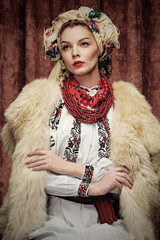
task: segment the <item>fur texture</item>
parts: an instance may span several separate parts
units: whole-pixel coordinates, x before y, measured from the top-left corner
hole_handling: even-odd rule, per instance
[[[26,86],[16,100],[10,105],[5,114],[7,123],[2,132],[2,139],[12,159],[12,171],[9,188],[2,207],[0,210],[0,227],[1,231],[4,235],[3,240],[26,240],[29,233],[43,225],[46,220],[46,196],[44,190],[44,180],[47,172],[33,172],[24,165],[28,160],[27,154],[39,148],[45,149],[49,149],[49,130],[48,121],[61,95],[58,84],[54,80],[41,79],[34,81]],[[115,100],[115,104],[111,134],[111,157],[116,166],[123,165],[130,169],[130,174],[134,181],[134,185],[132,190],[124,186],[120,196],[120,211],[129,233],[134,236],[136,240],[150,240],[159,239],[159,233],[157,229],[159,225],[159,210],[160,205],[159,200],[159,160],[158,156],[160,151],[160,126],[157,120],[151,113],[151,108],[144,98],[131,84],[123,82],[113,83]]]

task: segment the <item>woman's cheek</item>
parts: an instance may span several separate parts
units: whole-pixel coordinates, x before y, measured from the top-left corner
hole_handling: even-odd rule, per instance
[[[66,66],[70,65],[69,64],[69,57],[67,53],[66,54],[62,54],[62,58]]]

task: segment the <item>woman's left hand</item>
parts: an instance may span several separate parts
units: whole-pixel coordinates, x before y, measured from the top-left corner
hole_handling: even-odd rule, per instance
[[[32,157],[32,159],[26,163],[27,167],[32,169],[34,171],[48,170],[51,171],[56,172],[54,173],[64,174],[64,170],[66,162],[66,161],[57,155],[50,151],[44,150],[36,150],[32,153],[28,154],[29,157]]]

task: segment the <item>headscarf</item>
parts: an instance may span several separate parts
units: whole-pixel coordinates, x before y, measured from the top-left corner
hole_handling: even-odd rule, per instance
[[[94,10],[93,8],[85,7],[81,7],[77,10],[71,10],[60,14],[57,19],[52,21],[52,26],[44,32],[44,41],[45,51],[52,61],[57,61],[57,62],[50,74],[49,78],[56,78],[60,83],[68,77],[69,73],[62,59],[61,52],[60,37],[59,33],[64,23],[68,22],[69,20],[73,20],[77,19],[84,22],[91,30],[97,43],[99,49],[102,55],[99,58],[99,67],[102,72],[109,78],[111,74],[112,66],[111,57],[113,48],[119,48],[119,40],[118,42],[119,31],[116,26],[112,23],[111,19],[105,14],[99,11]]]

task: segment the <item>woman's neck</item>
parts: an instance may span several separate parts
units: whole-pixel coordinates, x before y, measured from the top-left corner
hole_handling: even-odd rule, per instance
[[[75,76],[74,74],[74,78],[79,82],[79,84],[85,87],[91,88],[98,85],[98,81],[100,80],[100,75],[98,70],[95,74],[95,71],[94,74],[90,73],[92,74],[87,74],[82,76],[78,76],[77,75]]]

